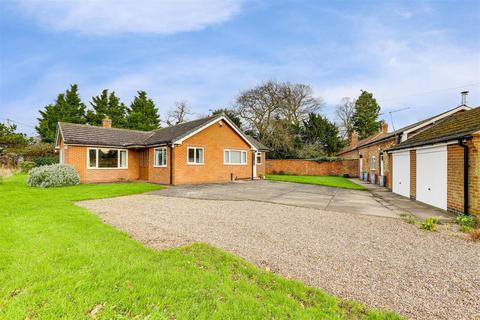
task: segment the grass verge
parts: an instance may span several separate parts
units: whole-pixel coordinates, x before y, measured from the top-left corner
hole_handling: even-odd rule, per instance
[[[296,175],[266,175],[268,180],[280,181],[319,185],[341,188],[359,190],[366,190],[366,188],[349,180],[349,179],[343,177],[333,176],[318,176]]]
[[[142,183],[103,184],[44,189],[26,187],[26,175],[16,175],[5,180],[0,189],[0,319],[81,319],[85,318],[106,319],[208,319],[286,319],[401,319],[397,315],[384,311],[367,309],[354,302],[346,302],[296,281],[288,280],[259,269],[239,258],[205,244],[200,244],[163,251],[154,251],[131,239],[128,235],[102,223],[99,218],[85,209],[75,206],[74,201],[118,196],[154,190],[160,186]]]

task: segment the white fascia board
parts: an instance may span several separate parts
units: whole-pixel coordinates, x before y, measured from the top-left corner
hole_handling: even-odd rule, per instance
[[[64,142],[65,145],[65,139],[64,141],[63,132],[62,134],[60,123],[57,123],[57,128],[55,136],[55,149],[59,149],[58,140],[60,134],[62,137],[62,139]]]
[[[252,150],[257,151],[258,151],[256,147],[248,140],[242,132],[237,129],[235,125],[231,123],[231,121],[227,118],[223,116],[221,116],[221,117],[213,119],[213,120],[189,134],[177,140],[173,141],[173,144],[182,144],[182,142],[200,132],[219,121],[223,121],[227,122],[230,127],[241,137],[242,137],[245,142],[250,146]]]

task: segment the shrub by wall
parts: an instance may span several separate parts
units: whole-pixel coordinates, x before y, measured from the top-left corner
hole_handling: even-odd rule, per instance
[[[71,185],[75,185],[80,183],[80,177],[78,173],[73,166],[61,164],[52,164],[54,165],[49,165],[37,167],[33,169],[29,172],[29,178],[27,182],[28,185],[34,187],[54,187]]]
[[[22,161],[21,160],[20,165],[21,172],[26,173],[27,173],[37,165],[34,162],[30,161]]]
[[[35,156],[31,157],[31,161],[33,161],[34,162],[36,166],[40,166],[49,165],[55,164],[59,162],[58,156],[52,155],[54,156]]]

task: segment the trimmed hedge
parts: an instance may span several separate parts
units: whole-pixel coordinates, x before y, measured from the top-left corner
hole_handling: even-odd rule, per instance
[[[62,186],[75,185],[80,183],[80,179],[79,175],[76,170],[72,166],[63,164],[52,164],[54,165],[49,165],[37,167],[29,171],[29,178],[27,184],[32,187],[57,187]]]

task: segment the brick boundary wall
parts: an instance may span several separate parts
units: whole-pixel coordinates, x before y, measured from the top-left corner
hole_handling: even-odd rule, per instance
[[[291,159],[268,159],[266,162],[266,168],[267,174],[274,174],[282,171],[286,174],[305,175],[333,175],[340,176],[347,174],[352,177],[358,177],[359,169],[358,159],[351,159],[335,161],[328,161],[318,162],[313,160]]]
[[[416,150],[410,150],[410,198],[414,200],[416,199]]]

